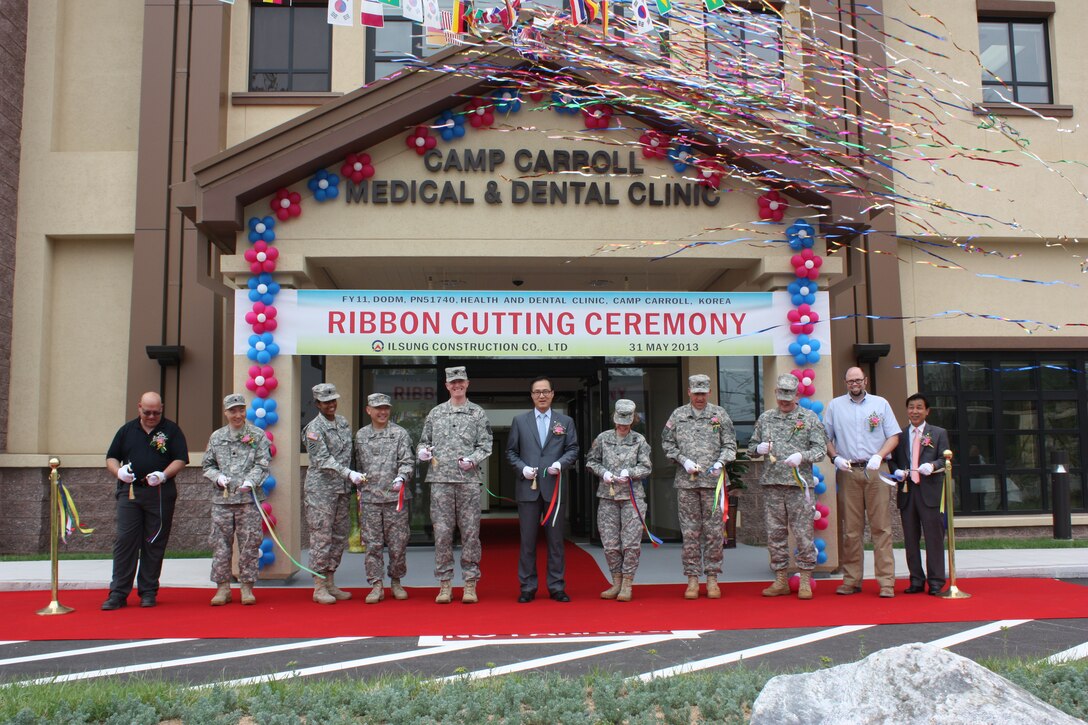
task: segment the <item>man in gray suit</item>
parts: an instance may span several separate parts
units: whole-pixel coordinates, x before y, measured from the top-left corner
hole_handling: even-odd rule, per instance
[[[520,551],[518,574],[521,592],[518,599],[521,604],[534,600],[538,586],[536,549],[542,518],[551,509],[548,519],[543,525],[547,546],[547,585],[552,600],[569,603],[570,599],[565,591],[563,534],[566,510],[566,503],[559,485],[562,470],[570,470],[577,461],[579,450],[574,422],[570,417],[551,409],[554,391],[549,377],[539,377],[531,382],[531,396],[535,410],[516,416],[512,422],[506,453],[508,460],[517,472],[516,494],[520,527]]]

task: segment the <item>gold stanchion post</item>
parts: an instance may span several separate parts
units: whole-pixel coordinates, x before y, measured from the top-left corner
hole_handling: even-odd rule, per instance
[[[959,589],[956,583],[955,550],[954,513],[952,482],[952,450],[944,450],[943,455],[945,460],[944,469],[945,473],[944,480],[944,495],[947,520],[947,542],[950,585],[946,592],[942,593],[941,597],[947,599],[962,599],[971,598],[970,594]]]
[[[58,547],[58,540],[62,523],[60,520],[59,491],[58,485],[60,460],[54,457],[49,460],[51,470],[49,478],[50,493],[49,498],[50,541],[51,581],[51,591],[52,599],[50,605],[35,612],[42,616],[64,614],[74,611],[74,609],[60,604],[58,600],[59,576]]]

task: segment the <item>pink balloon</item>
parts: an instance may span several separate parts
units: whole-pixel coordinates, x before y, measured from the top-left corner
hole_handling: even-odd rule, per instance
[[[829,522],[827,518],[821,518],[814,520],[813,525],[816,530],[824,530],[828,528]]]
[[[272,511],[272,507],[270,503],[266,501],[261,504],[261,508],[265,511],[266,515],[271,515]]]

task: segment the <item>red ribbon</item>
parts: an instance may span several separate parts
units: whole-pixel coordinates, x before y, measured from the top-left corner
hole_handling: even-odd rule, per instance
[[[544,526],[548,519],[552,517],[554,509],[556,519],[558,515],[558,505],[561,500],[561,484],[562,468],[559,473],[556,477],[555,488],[547,511],[541,521],[541,525]],[[555,520],[553,519],[551,526],[555,526]]]

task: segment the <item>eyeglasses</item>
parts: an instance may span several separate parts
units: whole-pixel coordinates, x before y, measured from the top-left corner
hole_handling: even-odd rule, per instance
[[[163,412],[162,410],[154,411],[146,411],[142,409],[139,411],[142,416],[149,417],[156,417],[161,416]]]
[[[530,394],[534,397],[545,397],[552,394],[555,391],[549,390],[533,390]]]
[[[860,384],[864,383],[865,379],[866,378],[862,378],[860,379],[849,379],[845,381],[847,385],[854,384]]]

